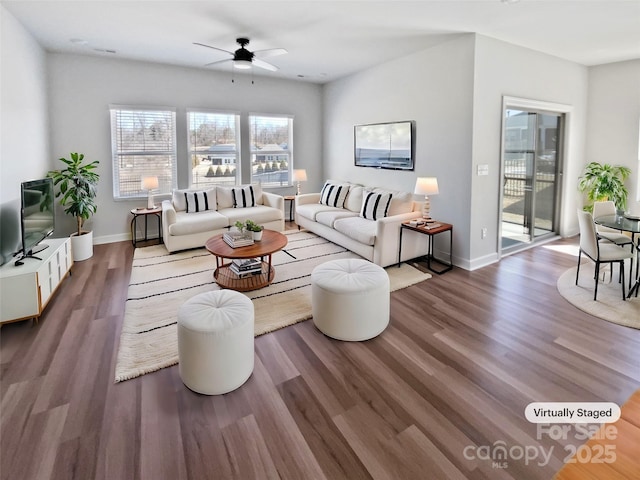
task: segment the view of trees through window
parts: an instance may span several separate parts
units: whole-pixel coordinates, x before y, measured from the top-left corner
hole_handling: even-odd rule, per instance
[[[262,116],[253,115],[249,117],[251,153],[251,183],[259,183],[267,187],[276,187],[290,184],[291,158],[292,119],[288,117]]]
[[[190,111],[188,115],[189,135],[189,157],[191,162],[192,180],[191,178],[192,187],[196,188],[212,184],[226,184],[233,185],[237,184],[239,154],[237,148],[239,127],[239,116],[235,114]]]
[[[157,176],[159,181],[159,189],[154,193],[169,193],[176,185],[176,144],[175,111],[167,110],[141,110],[123,107],[111,107],[112,144],[114,179],[114,198],[132,198],[148,194],[142,190],[141,181],[144,176]]]

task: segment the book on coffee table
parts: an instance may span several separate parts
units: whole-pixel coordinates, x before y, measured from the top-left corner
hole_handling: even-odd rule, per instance
[[[235,248],[245,246],[253,245],[254,243],[252,236],[244,234],[240,232],[227,232],[223,234],[223,239],[230,247]]]

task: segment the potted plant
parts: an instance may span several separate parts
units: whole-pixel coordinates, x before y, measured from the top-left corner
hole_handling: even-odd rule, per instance
[[[579,183],[578,188],[580,192],[586,193],[590,204],[585,206],[584,209],[591,212],[593,208],[593,202],[610,200],[614,202],[618,211],[625,211],[627,202],[628,191],[623,183],[632,171],[626,166],[613,166],[609,164],[601,164],[597,162],[592,162],[586,165],[583,175],[579,179]]]
[[[86,220],[90,218],[97,210],[97,205],[95,200],[99,175],[94,171],[98,165],[98,161],[83,163],[85,154],[70,153],[70,159],[59,158],[67,166],[62,169],[49,171],[47,176],[53,178],[56,198],[60,198],[60,203],[66,213],[75,217],[78,230],[71,235],[72,250],[74,261],[81,261],[91,257],[93,253],[93,238],[92,231],[84,231],[83,226]]]
[[[260,241],[262,237],[263,230],[263,226],[257,224],[251,220],[246,220],[245,225],[246,230],[247,230],[253,233],[252,234],[254,241]]]

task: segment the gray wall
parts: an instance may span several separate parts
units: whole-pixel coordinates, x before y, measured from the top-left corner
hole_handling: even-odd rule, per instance
[[[592,67],[589,69],[588,113],[585,160],[631,167],[632,173],[626,184],[629,190],[628,208],[640,214],[640,156],[639,152],[640,116],[640,60],[635,60]]]
[[[49,87],[51,123],[51,149],[53,159],[68,155],[71,151],[83,152],[88,159],[100,161],[99,172],[101,176],[98,197],[99,210],[89,225],[93,229],[96,243],[123,240],[129,238],[130,209],[144,204],[146,200],[130,201],[113,201],[109,104],[117,104],[177,107],[178,185],[185,188],[189,181],[189,163],[187,157],[187,138],[186,109],[191,108],[209,108],[242,112],[290,114],[294,116],[294,168],[306,168],[309,178],[318,178],[321,174],[322,146],[322,102],[321,87],[313,84],[255,76],[253,85],[249,75],[236,75],[235,83],[231,83],[231,74],[164,65],[67,54],[50,54],[48,58],[50,78]],[[294,189],[290,188],[280,193],[293,193]],[[71,218],[67,228],[72,229]]]
[[[49,169],[50,163],[48,138],[46,72],[46,53],[22,26],[4,7],[0,4],[0,56],[2,68],[0,70],[0,123],[1,127],[0,139],[0,237],[1,263],[21,246],[19,218],[20,198],[20,182],[44,177]]]
[[[472,155],[473,71],[474,35],[464,35],[415,54],[400,58],[326,85],[324,94],[325,112],[324,124],[325,138],[324,173],[325,177],[413,192],[417,176],[434,176],[438,178],[440,194],[430,197],[432,216],[454,224],[454,261],[459,264],[468,259],[468,230],[471,200],[471,180],[469,173]],[[385,122],[397,120],[416,120],[416,136],[415,171],[407,172],[374,169],[354,166],[353,126],[357,124]]]
[[[502,97],[507,95],[572,105],[574,118],[569,136],[570,147],[565,171],[574,179],[583,166],[587,78],[587,67],[479,35],[469,34],[418,53],[389,62],[326,85],[324,98],[325,104],[325,176],[412,191],[417,176],[437,176],[441,194],[431,197],[431,209],[434,217],[454,224],[454,263],[464,268],[473,269],[498,260],[500,169],[502,110]],[[394,120],[417,120],[416,172],[400,172],[353,167],[353,124],[389,121]],[[575,221],[576,190],[567,186],[563,197],[564,211],[561,222],[561,231],[570,231]],[[478,164],[489,164],[489,176],[478,177],[475,170]],[[481,227],[487,227],[488,235],[484,240],[480,238]]]

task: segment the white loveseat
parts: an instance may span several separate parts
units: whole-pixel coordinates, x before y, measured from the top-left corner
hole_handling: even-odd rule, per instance
[[[229,226],[233,226],[236,221],[244,221],[250,219],[268,229],[279,231],[284,231],[284,200],[282,196],[267,192],[263,192],[260,185],[251,185],[253,196],[247,195],[247,204],[252,206],[243,207],[240,200],[235,201],[233,193],[249,186],[248,185],[235,187],[219,186],[212,187],[205,190],[174,190],[171,200],[163,200],[162,205],[162,220],[163,240],[166,247],[169,252],[202,247],[210,237],[226,232]],[[192,194],[200,191],[198,211],[187,211],[187,199],[186,194]],[[202,192],[207,194],[206,201],[208,209],[203,209]]]
[[[347,249],[378,265],[385,267],[398,262],[400,223],[421,217],[422,203],[414,202],[412,193],[395,191],[330,180],[328,182],[348,187],[348,192],[343,206],[333,206],[321,203],[321,193],[302,194],[295,197],[295,218],[297,225]],[[365,218],[361,215],[364,193],[371,191],[377,193],[388,193],[392,194],[386,217],[374,219]],[[424,235],[416,235],[405,231],[402,248],[402,262],[428,253],[428,237]]]

